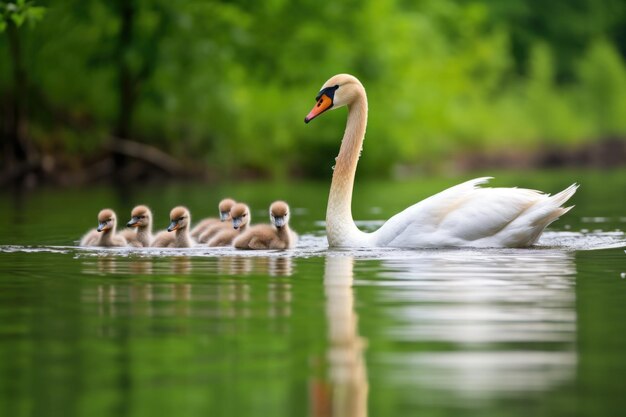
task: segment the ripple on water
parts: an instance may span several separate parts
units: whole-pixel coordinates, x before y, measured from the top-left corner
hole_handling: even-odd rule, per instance
[[[301,235],[297,248],[285,251],[277,250],[243,251],[229,247],[215,248],[200,246],[179,249],[171,248],[140,248],[126,247],[120,248],[82,247],[74,246],[0,245],[0,253],[22,252],[27,253],[56,253],[65,254],[72,253],[76,258],[97,256],[158,257],[186,256],[199,257],[217,257],[225,255],[233,255],[245,257],[297,257],[302,258],[331,255],[348,255],[361,259],[382,259],[402,257],[411,257],[420,252],[431,252],[435,251],[448,253],[456,251],[472,252],[481,254],[514,251],[519,254],[525,251],[540,251],[548,249],[555,249],[565,251],[581,251],[606,249],[626,247],[626,237],[623,231],[605,232],[601,231],[589,232],[571,232],[567,231],[549,232],[544,233],[536,246],[524,249],[478,248],[414,249],[380,248],[329,249],[325,236],[321,236],[310,234]]]

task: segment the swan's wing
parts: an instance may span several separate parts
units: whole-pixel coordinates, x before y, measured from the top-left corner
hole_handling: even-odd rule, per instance
[[[473,246],[526,246],[533,243],[547,225],[567,211],[559,206],[575,193],[576,185],[552,197],[534,190],[511,188],[479,188],[490,178],[478,178],[455,186],[441,192],[408,208],[390,219],[375,233],[375,244],[382,246],[412,247]]]
[[[417,203],[392,217],[373,234],[377,245],[382,246],[402,246],[415,247],[424,246],[423,238],[436,232],[441,222],[450,211],[475,191],[479,185],[488,182],[491,177],[484,177],[475,179],[456,185]]]

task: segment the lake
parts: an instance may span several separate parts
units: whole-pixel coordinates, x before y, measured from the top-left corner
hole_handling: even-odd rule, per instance
[[[16,198],[5,193],[0,196],[0,415],[6,416],[336,416],[617,416],[626,411],[626,237],[626,170],[616,171],[570,171],[498,174],[492,185],[534,188],[554,193],[577,181],[582,186],[571,201],[577,207],[550,227],[537,247],[528,249],[328,250],[323,225],[329,183],[231,183],[215,186],[189,184],[137,185],[118,194],[105,186],[79,190],[41,189]],[[103,206],[116,209],[121,224],[127,221],[133,204],[144,203],[154,208],[156,229],[166,228],[170,207],[186,204],[195,219],[217,214],[217,202],[226,195],[251,204],[253,222],[267,222],[267,208],[273,199],[285,199],[292,205],[292,226],[302,236],[299,247],[290,251],[240,252],[230,249],[81,249],[74,246],[86,229],[96,227],[96,214]],[[439,190],[472,177],[460,176],[393,182],[362,180],[355,185],[354,217],[364,229],[372,230],[398,211]]]

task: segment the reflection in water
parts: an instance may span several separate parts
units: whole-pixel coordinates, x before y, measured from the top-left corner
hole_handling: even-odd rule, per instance
[[[190,281],[170,282],[160,282],[136,280],[131,283],[122,280],[120,285],[113,283],[98,284],[93,294],[94,287],[85,286],[82,301],[87,303],[96,302],[98,306],[98,316],[115,317],[119,315],[118,309],[122,307],[123,313],[131,316],[188,317],[195,317],[199,316],[231,318],[240,317],[251,317],[250,304],[254,302],[251,295],[251,286],[249,280],[236,278],[221,279],[214,278],[201,284],[194,284]],[[83,263],[83,273],[94,275],[123,274],[140,277],[144,275],[164,275],[179,281],[179,276],[201,273],[223,276],[259,274],[275,277],[287,277],[293,274],[293,259],[286,257],[250,257],[224,256],[206,261],[206,259],[197,259],[195,263],[190,256],[180,256],[164,258],[122,257],[105,255],[86,259]],[[291,317],[292,291],[291,282],[278,279],[270,279],[267,283],[266,291],[267,317]],[[196,309],[192,311],[193,301],[209,302],[209,306],[196,304]]]
[[[366,321],[372,327],[385,322],[374,334],[390,342],[370,354],[369,374],[381,375],[387,391],[413,390],[400,395],[420,404],[449,402],[453,399],[497,399],[553,390],[574,380],[577,363],[574,253],[548,249],[490,251],[458,250],[386,252],[383,259],[354,261],[353,254],[329,253],[325,256],[324,293],[328,347],[325,357],[312,361],[328,369],[310,378],[310,414],[315,417],[366,416],[369,386],[364,354],[365,344],[359,333],[353,289],[353,267],[355,262],[376,272],[359,276],[359,285],[376,289],[365,293],[376,298],[367,300],[369,308],[363,314],[373,314],[378,319]],[[97,275],[128,274],[132,280],[106,279],[84,287],[83,301],[97,301],[98,316],[123,318],[129,316],[184,319],[177,326],[161,328],[178,335],[190,334],[208,325],[214,336],[241,333],[241,324],[264,315],[270,319],[268,329],[279,334],[288,333],[293,323],[282,319],[293,315],[293,286],[305,284],[282,278],[293,273],[297,258],[224,256],[212,258],[177,257],[155,258],[101,256],[83,260],[84,272]],[[101,335],[114,334],[118,325],[113,321],[101,320]]]
[[[279,316],[287,317],[291,315],[292,291],[291,283],[287,282],[270,282],[268,285],[268,304],[269,302],[268,316],[273,317],[281,317]]]
[[[474,253],[470,251],[424,252],[407,259],[389,259],[382,262],[385,289],[380,292],[381,302],[397,303],[393,310],[395,324],[386,329],[389,338],[400,343],[423,343],[422,347],[381,357],[382,361],[390,371],[391,378],[398,387],[411,386],[427,393],[435,391],[444,394],[441,401],[447,401],[450,394],[466,397],[491,397],[503,393],[519,395],[553,388],[574,378],[576,366],[576,316],[574,284],[575,268],[573,253],[547,250],[525,251],[501,251]]]
[[[254,259],[249,257],[231,256],[222,256],[217,258],[218,266],[218,273],[222,274],[233,275],[246,275],[252,272]]]
[[[116,273],[117,261],[114,256],[103,256],[98,258],[96,262],[97,270],[100,274],[112,273]]]
[[[268,275],[274,277],[288,277],[294,275],[293,258],[285,256],[257,257],[224,255],[213,258],[195,257],[185,255],[164,257],[121,257],[113,253],[111,254],[102,254],[92,257],[88,257],[83,260],[83,273],[99,275],[114,274],[145,275],[158,275],[170,273],[177,275],[185,275],[204,272],[223,275],[248,275],[253,273],[261,275]]]
[[[353,277],[353,269],[354,259],[350,256],[327,256],[325,260],[324,285],[324,290],[326,298],[326,312],[329,346],[326,359],[329,367],[329,388],[320,381],[313,381],[311,389],[312,414],[316,417],[362,417],[367,415],[368,381],[364,356],[365,342],[358,334],[358,318],[354,310]]]
[[[189,274],[192,270],[192,265],[190,256],[176,256],[171,259],[171,267],[172,273],[181,275],[185,274]]]
[[[271,276],[282,276],[287,277],[293,275],[292,258],[288,257],[271,257],[267,258],[269,263],[268,268],[268,274]]]
[[[133,274],[138,274],[149,275],[153,274],[153,261],[149,258],[138,258],[132,260],[129,265],[130,272]]]

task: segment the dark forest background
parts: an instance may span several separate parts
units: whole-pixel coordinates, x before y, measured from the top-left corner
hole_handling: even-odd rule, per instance
[[[370,120],[360,174],[380,177],[425,171],[465,170],[487,166],[508,167],[578,165],[606,166],[624,164],[626,132],[626,2],[618,0],[572,0],[566,1],[500,0],[360,0],[338,1],[300,0],[187,1],[179,0],[75,0],[37,1],[0,1],[0,132],[2,136],[0,183],[76,185],[84,183],[182,177],[217,181],[229,178],[327,177],[343,131],[345,112],[334,112],[307,127],[303,122],[323,81],[336,73],[349,72],[360,78],[369,92]]]

